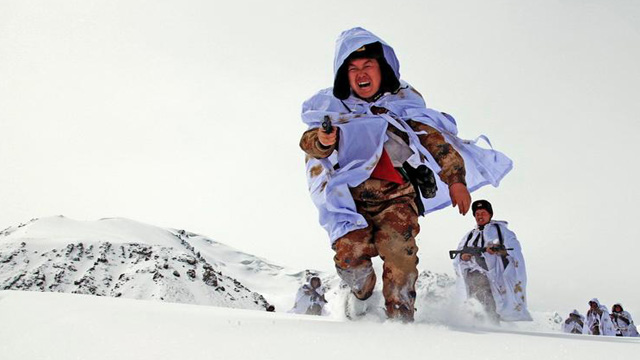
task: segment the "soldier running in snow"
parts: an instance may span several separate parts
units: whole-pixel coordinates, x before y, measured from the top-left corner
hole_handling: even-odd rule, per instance
[[[472,205],[472,210],[477,226],[463,237],[458,246],[457,251],[451,251],[450,255],[454,261],[453,265],[459,280],[464,288],[467,298],[475,298],[482,304],[490,320],[496,324],[500,321],[531,321],[532,319],[527,309],[526,292],[527,279],[524,259],[522,255],[520,243],[513,232],[508,229],[506,222],[493,220],[493,210],[491,204],[485,200],[477,200]]]
[[[582,334],[583,332],[585,318],[581,315],[577,309],[574,309],[569,315],[569,316],[565,321],[563,325],[563,331],[566,333],[578,334]]]
[[[499,152],[478,147],[472,142],[459,139],[455,122],[451,116],[427,108],[420,94],[406,82],[400,80],[398,60],[392,48],[370,32],[361,28],[353,28],[342,33],[336,44],[333,88],[322,90],[304,103],[302,117],[308,128],[301,138],[300,146],[306,153],[307,178],[312,198],[320,214],[320,223],[328,232],[335,255],[334,262],[338,274],[351,290],[349,298],[352,316],[363,314],[367,306],[365,302],[372,294],[377,279],[370,259],[378,255],[384,261],[382,278],[386,312],[389,318],[412,321],[414,317],[415,285],[418,276],[416,235],[419,231],[418,216],[453,204],[463,214],[467,213],[471,200],[464,174],[468,174],[474,189],[491,182],[495,187],[511,168],[511,161]],[[434,176],[430,169],[438,172],[439,178]]]
[[[612,308],[612,312],[610,316],[617,336],[626,337],[638,337],[639,334],[631,316],[627,311],[624,311],[622,305],[619,303],[615,303]]]
[[[293,309],[290,311],[298,314],[317,315],[322,315],[324,306],[327,302],[324,296],[324,290],[323,290],[320,278],[315,276],[310,279],[308,284],[305,284],[299,288],[296,296],[296,300]]]
[[[615,330],[607,309],[606,306],[600,304],[598,298],[594,298],[588,302],[590,307],[586,316],[586,322],[583,331],[584,334],[592,335],[611,336],[615,336]]]

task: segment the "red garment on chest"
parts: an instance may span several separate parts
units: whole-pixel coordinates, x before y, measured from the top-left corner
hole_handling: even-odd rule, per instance
[[[370,177],[373,178],[385,180],[399,184],[404,184],[404,179],[395,168],[387,152],[383,149],[380,160],[379,160]]]

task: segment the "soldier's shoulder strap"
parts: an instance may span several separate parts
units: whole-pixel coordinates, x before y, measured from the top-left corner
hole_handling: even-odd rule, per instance
[[[469,242],[471,239],[474,233],[474,230],[471,230],[468,235],[464,246],[467,247],[469,246]]]
[[[500,245],[504,245],[504,240],[501,229],[498,223],[494,223],[495,226],[498,234],[499,240]]]

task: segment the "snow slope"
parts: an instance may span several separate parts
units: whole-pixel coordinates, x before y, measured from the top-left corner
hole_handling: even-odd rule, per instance
[[[0,232],[0,289],[62,292],[165,301],[264,310],[267,304],[263,296],[246,288],[237,279],[224,275],[187,243],[187,234],[183,231],[171,231],[125,219],[104,219],[93,222],[79,222],[60,216],[34,220]]]
[[[632,339],[593,337],[537,332],[510,332],[493,329],[453,327],[421,323],[411,324],[362,322],[344,322],[326,318],[214,307],[53,293],[2,291],[0,295],[0,352],[3,360],[26,359],[66,360],[71,359],[154,359],[350,359],[460,359],[467,353],[475,359],[536,359],[634,359],[640,350],[640,341]]]
[[[486,327],[477,318],[480,313],[477,304],[462,305],[454,302],[455,280],[449,275],[423,271],[417,283],[416,322],[412,324],[393,323],[385,320],[380,282],[369,303],[369,313],[359,322],[345,320],[344,305],[348,293],[334,273],[288,269],[185,230],[164,229],[125,219],[106,219],[90,222],[79,222],[61,216],[34,220],[0,231],[0,291],[0,332],[0,359],[160,359],[198,357],[228,359],[272,359],[327,358],[370,355],[374,358],[394,358],[416,356],[443,359],[460,359],[461,343],[479,359],[596,358],[610,354],[624,358],[637,353],[640,340],[563,335],[559,330],[562,317],[555,313],[532,312],[535,321],[527,323],[505,323],[499,328]],[[326,289],[329,317],[318,317],[289,314],[297,288],[312,275],[320,276]],[[266,304],[275,304],[277,313],[264,312]],[[379,272],[381,263],[373,262]]]

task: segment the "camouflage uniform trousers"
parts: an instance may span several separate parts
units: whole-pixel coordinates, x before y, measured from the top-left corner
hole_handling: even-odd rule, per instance
[[[499,324],[500,320],[500,316],[497,313],[495,300],[492,294],[490,282],[487,276],[477,271],[473,271],[466,274],[466,280],[469,296],[478,300],[482,305],[486,312],[489,319],[492,323]]]
[[[379,255],[383,261],[383,292],[387,316],[405,321],[413,321],[415,297],[415,285],[418,274],[417,267],[418,261],[415,237],[419,231],[418,216],[413,186],[407,182],[401,185],[383,180],[370,179],[350,190],[356,203],[357,211],[364,217],[368,224],[366,228],[355,230],[338,239],[333,246],[335,253],[334,261],[339,276],[345,281],[357,298],[364,300],[371,296],[376,282],[376,277],[372,265],[371,258]]]

